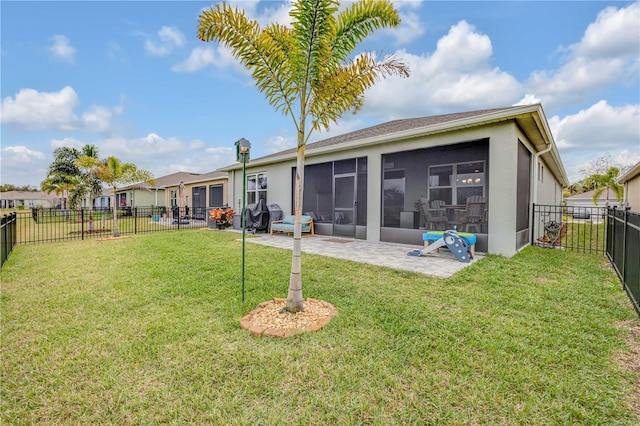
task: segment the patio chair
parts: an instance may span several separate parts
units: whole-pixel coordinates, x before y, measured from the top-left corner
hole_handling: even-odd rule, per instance
[[[484,197],[480,196],[472,196],[467,198],[465,208],[461,210],[456,211],[457,215],[452,221],[449,221],[449,226],[454,226],[461,231],[480,233],[482,230],[482,225],[486,220],[486,203]]]
[[[430,230],[445,230],[448,221],[446,208],[444,208],[445,202],[441,200],[435,200],[429,201],[428,199],[421,197],[420,200],[420,210],[424,219],[426,228]]]

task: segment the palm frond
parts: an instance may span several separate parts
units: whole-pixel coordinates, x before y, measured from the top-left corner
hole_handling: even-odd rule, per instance
[[[327,79],[324,85],[317,90],[317,95],[310,104],[311,114],[315,119],[312,125],[313,130],[326,129],[340,117],[343,112],[347,110],[357,111],[363,106],[363,97],[366,90],[374,85],[377,81],[392,75],[396,75],[405,77],[409,75],[409,71],[406,65],[393,56],[388,56],[382,62],[377,62],[372,54],[361,54],[352,63],[338,70],[334,75]]]
[[[373,1],[361,1],[352,3],[347,9],[339,13],[337,17],[337,29],[336,38],[333,47],[333,54],[345,60],[358,44],[377,29],[384,28],[394,28],[400,25],[401,20],[397,12],[390,1],[386,0],[377,0]]]

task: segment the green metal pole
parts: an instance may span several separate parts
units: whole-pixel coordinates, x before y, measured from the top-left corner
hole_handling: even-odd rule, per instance
[[[245,244],[246,216],[245,212],[246,206],[246,162],[247,152],[242,154],[243,160],[243,193],[242,214],[241,218],[242,230],[242,301],[244,304],[245,296]]]

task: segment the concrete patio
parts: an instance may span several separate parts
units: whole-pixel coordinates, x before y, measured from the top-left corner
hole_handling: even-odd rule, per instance
[[[422,248],[421,246],[387,243],[377,243],[361,240],[318,235],[314,236],[302,236],[302,252],[374,265],[421,273],[444,278],[448,277],[477,261],[481,259],[482,255],[477,253],[471,263],[459,262],[454,255],[445,248],[436,253],[425,256],[408,256],[407,252]],[[293,245],[293,238],[285,235],[246,234],[246,242],[291,250]]]

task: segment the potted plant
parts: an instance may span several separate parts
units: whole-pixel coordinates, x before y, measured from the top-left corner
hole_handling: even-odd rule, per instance
[[[162,210],[161,209],[159,206],[153,206],[152,204],[152,218],[153,222],[159,222],[161,215]]]
[[[216,225],[219,229],[223,229],[226,227],[231,225],[233,221],[233,215],[235,214],[235,210],[232,208],[215,208],[210,211],[210,218]]]

